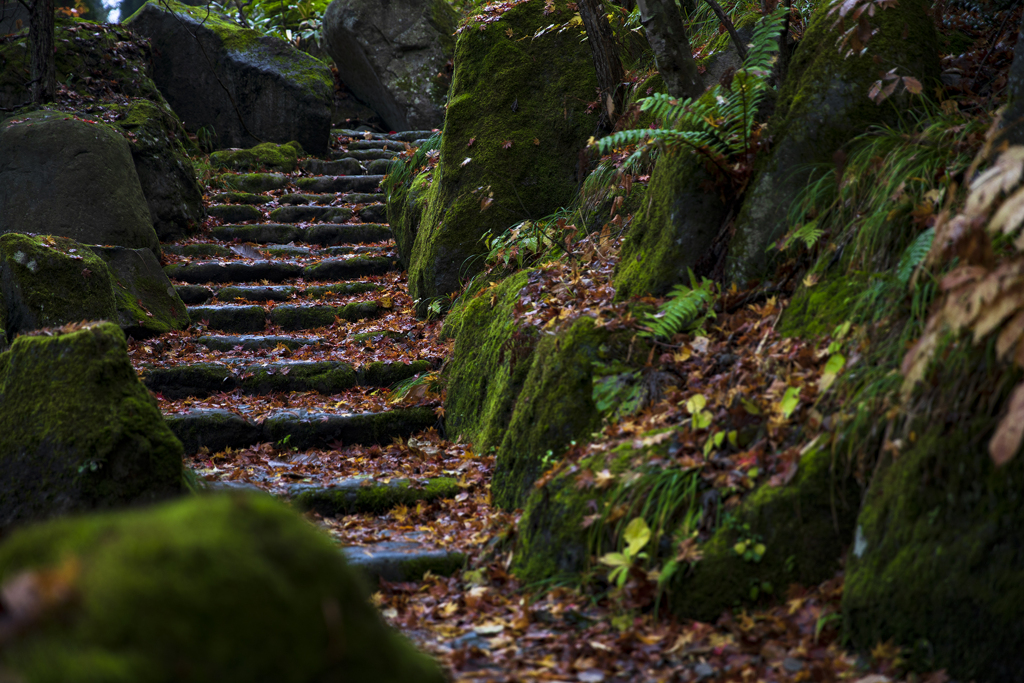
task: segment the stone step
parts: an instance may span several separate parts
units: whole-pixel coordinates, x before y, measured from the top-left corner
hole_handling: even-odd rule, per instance
[[[239,299],[256,302],[278,301],[283,302],[295,297],[322,299],[335,296],[355,295],[380,290],[382,286],[369,282],[347,282],[328,285],[311,285],[302,287],[286,285],[267,286],[257,285],[248,286],[242,285],[231,285],[217,289],[193,285],[177,285],[178,292],[188,289],[189,299],[197,299],[200,295],[193,290],[198,287],[205,290],[205,298],[195,303],[203,303],[212,300],[215,295],[221,302],[227,303]]]
[[[410,142],[415,142],[428,139],[439,132],[438,131],[428,130],[413,130],[409,131],[402,131],[384,136],[392,140]]]
[[[348,258],[332,258],[308,265],[287,261],[206,261],[165,266],[164,271],[170,279],[190,284],[249,282],[271,281],[276,283],[301,277],[307,280],[354,279],[375,275],[380,275],[400,269],[400,262],[388,256],[356,255]]]
[[[280,244],[284,245],[296,242],[326,246],[381,242],[392,239],[393,235],[389,226],[379,223],[349,224],[340,224],[321,223],[304,227],[293,224],[232,225],[222,226],[211,230],[211,236],[216,239],[227,241],[236,240],[261,244]]]
[[[339,160],[352,160],[357,162],[369,162],[377,160],[390,160],[396,157],[399,152],[385,149],[358,149],[356,150],[335,150],[331,152],[332,159]]]
[[[300,190],[305,193],[339,193],[362,192],[375,192],[379,187],[384,175],[365,175],[363,176],[324,176],[296,179],[295,183]]]
[[[279,200],[280,205],[306,205],[313,204],[320,205],[341,203],[346,204],[363,204],[382,203],[386,201],[386,195],[379,193],[348,193],[339,195],[331,193],[325,194],[303,194],[296,193],[283,195]]]
[[[465,567],[466,559],[464,554],[437,548],[414,542],[393,541],[377,543],[371,546],[351,546],[341,549],[350,566],[357,568],[371,582],[371,586],[376,587],[382,579],[389,582],[420,582],[428,571],[436,576],[451,576]]]
[[[379,150],[389,150],[397,152],[401,152],[405,151],[407,147],[405,143],[393,140],[352,140],[344,146],[350,151]]]
[[[356,158],[344,158],[329,161],[320,159],[307,159],[302,161],[300,165],[304,170],[317,175],[329,175],[333,176],[348,175],[361,175],[365,174],[365,169]]]
[[[240,351],[244,352],[251,351],[270,350],[280,346],[293,350],[307,346],[314,346],[324,343],[326,339],[319,337],[306,337],[282,335],[205,335],[195,339],[195,343],[211,350],[225,352]]]
[[[262,212],[254,206],[246,204],[224,204],[209,206],[207,212],[210,217],[227,222],[236,223],[250,221],[261,220],[263,216]]]
[[[385,310],[375,302],[358,302],[338,306],[280,305],[269,310],[257,305],[234,305],[230,304],[187,306],[193,324],[201,322],[210,330],[246,334],[262,332],[269,323],[280,327],[286,331],[309,330],[332,326],[337,319],[351,322],[378,317]]]
[[[218,192],[211,196],[210,201],[221,204],[242,204],[259,205],[268,203],[273,201],[274,197],[265,195],[242,192]]]
[[[178,244],[169,243],[160,245],[162,252],[176,255],[192,257],[229,257],[233,256],[233,252],[227,247],[219,244],[201,243],[185,244]]]
[[[295,484],[287,489],[294,505],[302,511],[313,511],[325,517],[335,517],[352,514],[382,514],[400,505],[414,506],[418,503],[453,497],[461,491],[456,479],[449,477],[441,477],[414,482],[407,479],[393,479],[387,482],[381,482],[369,477],[354,477],[340,480],[326,487],[314,484]]]
[[[294,205],[292,206],[282,206],[271,211],[269,215],[271,221],[278,223],[300,223],[314,221],[329,223],[343,223],[353,216],[354,212],[352,208],[341,206]]]
[[[243,448],[264,442],[280,443],[286,439],[287,446],[302,449],[325,448],[340,441],[344,444],[387,444],[397,437],[405,438],[437,424],[438,419],[431,407],[414,407],[375,413],[353,414],[336,414],[289,410],[273,412],[260,424],[224,409],[195,409],[186,413],[166,414],[165,420],[172,431],[182,443],[186,454],[194,454],[204,447],[213,453],[229,448]]]
[[[238,390],[250,395],[260,395],[278,392],[304,392],[313,391],[325,395],[339,394],[355,386],[388,386],[432,369],[432,365],[426,360],[393,363],[373,362],[356,369],[350,364],[338,361],[304,361],[247,362],[234,364],[221,362],[194,363],[167,367],[152,367],[143,369],[142,382],[151,390],[170,400],[191,397],[204,398],[217,393]]]
[[[252,173],[238,174],[225,173],[216,177],[227,189],[249,193],[259,193],[281,189],[289,185],[293,181],[290,176],[278,173]]]

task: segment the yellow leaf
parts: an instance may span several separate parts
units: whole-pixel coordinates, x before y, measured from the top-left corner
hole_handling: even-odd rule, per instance
[[[635,517],[627,526],[624,532],[623,537],[627,544],[627,554],[631,556],[636,556],[648,542],[651,536],[651,531],[645,520],[641,517]]]

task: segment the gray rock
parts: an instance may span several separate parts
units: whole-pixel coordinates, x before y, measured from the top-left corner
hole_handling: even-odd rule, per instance
[[[258,220],[262,219],[262,214],[259,209],[254,206],[246,204],[228,204],[226,205],[216,205],[209,207],[208,213],[212,217],[226,222],[235,223]]]
[[[322,344],[324,339],[316,337],[310,337],[254,335],[208,335],[197,338],[196,343],[205,346],[211,350],[229,352],[238,347],[243,351],[251,351],[271,349],[281,345],[293,350],[304,346]]]
[[[127,333],[137,338],[163,334],[172,330],[186,329],[190,323],[186,307],[155,257],[150,250],[93,246],[91,250],[105,262],[113,277],[113,289],[117,305],[117,321]]]
[[[323,193],[374,192],[383,180],[383,175],[364,175],[362,176],[327,176],[297,179],[295,184],[304,192]]]
[[[378,543],[372,546],[343,548],[343,552],[350,566],[359,570],[376,585],[382,579],[392,582],[420,581],[428,570],[435,575],[450,576],[465,566],[465,558],[464,554],[434,548],[413,542],[394,541]]]
[[[110,244],[134,248],[149,248],[159,255],[159,245],[128,143],[110,126],[76,118],[67,114],[42,110],[7,120],[0,129],[0,233],[39,233],[64,236],[86,244]]]
[[[308,153],[321,154],[328,151],[333,81],[328,65],[303,53],[284,41],[239,27],[202,8],[194,8],[172,0],[163,0],[159,3],[149,2],[123,23],[152,42],[154,50],[153,78],[171,106],[189,130],[195,131],[203,127],[211,128],[221,147],[250,147],[264,141],[282,143],[297,140]]]
[[[323,32],[325,47],[337,65],[342,80],[355,95],[377,112],[392,130],[407,130],[413,127],[432,128],[440,126],[444,119],[444,100],[448,87],[448,78],[438,75],[447,73],[447,63],[454,53],[453,37],[458,17],[446,0],[333,0],[324,17]]]
[[[237,333],[259,333],[265,328],[267,315],[262,306],[252,305],[245,306],[233,305],[206,305],[189,307],[189,315],[195,322],[204,324],[208,329]]]
[[[272,173],[247,173],[245,174],[225,174],[219,177],[220,181],[228,188],[249,193],[257,193],[271,191],[283,188],[292,181],[287,175]]]
[[[327,161],[319,159],[308,159],[303,162],[303,168],[311,173],[318,175],[363,175],[365,171],[358,160],[350,158],[345,158],[332,161]]]
[[[175,289],[179,297],[186,305],[205,304],[213,298],[213,292],[210,288],[199,285],[176,285]]]
[[[322,206],[306,206],[284,206],[270,211],[270,220],[282,223],[293,223],[308,222],[313,220],[330,223],[348,220],[354,212],[348,207]]]

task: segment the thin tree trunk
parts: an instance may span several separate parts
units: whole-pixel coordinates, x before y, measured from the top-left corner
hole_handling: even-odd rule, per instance
[[[737,32],[734,26],[721,6],[714,0],[705,0],[719,19],[720,22],[724,25],[732,40],[736,48],[739,57],[741,61],[746,60],[747,51],[746,46]]]
[[[55,21],[53,0],[34,0],[30,20],[30,42],[32,47],[31,62],[32,92],[32,102],[41,104],[55,100],[56,84],[54,43]]]
[[[618,53],[610,25],[603,11],[601,0],[578,0],[578,6],[592,51],[602,103],[610,123],[614,124],[615,116],[622,112],[623,94],[622,84],[626,78]]]
[[[704,89],[696,62],[692,56],[692,51],[682,19],[674,0],[637,0],[639,5],[648,40],[654,53],[657,66],[669,93],[676,97],[695,98],[701,95]]]

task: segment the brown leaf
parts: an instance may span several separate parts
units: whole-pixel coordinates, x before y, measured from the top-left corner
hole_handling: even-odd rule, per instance
[[[1024,382],[1015,388],[1010,398],[1009,407],[1006,414],[1000,422],[989,444],[989,452],[996,466],[1002,466],[1013,458],[1019,449],[1024,435]]]
[[[511,140],[506,140],[502,142],[502,148],[505,149],[510,149],[513,145],[513,141]]]

